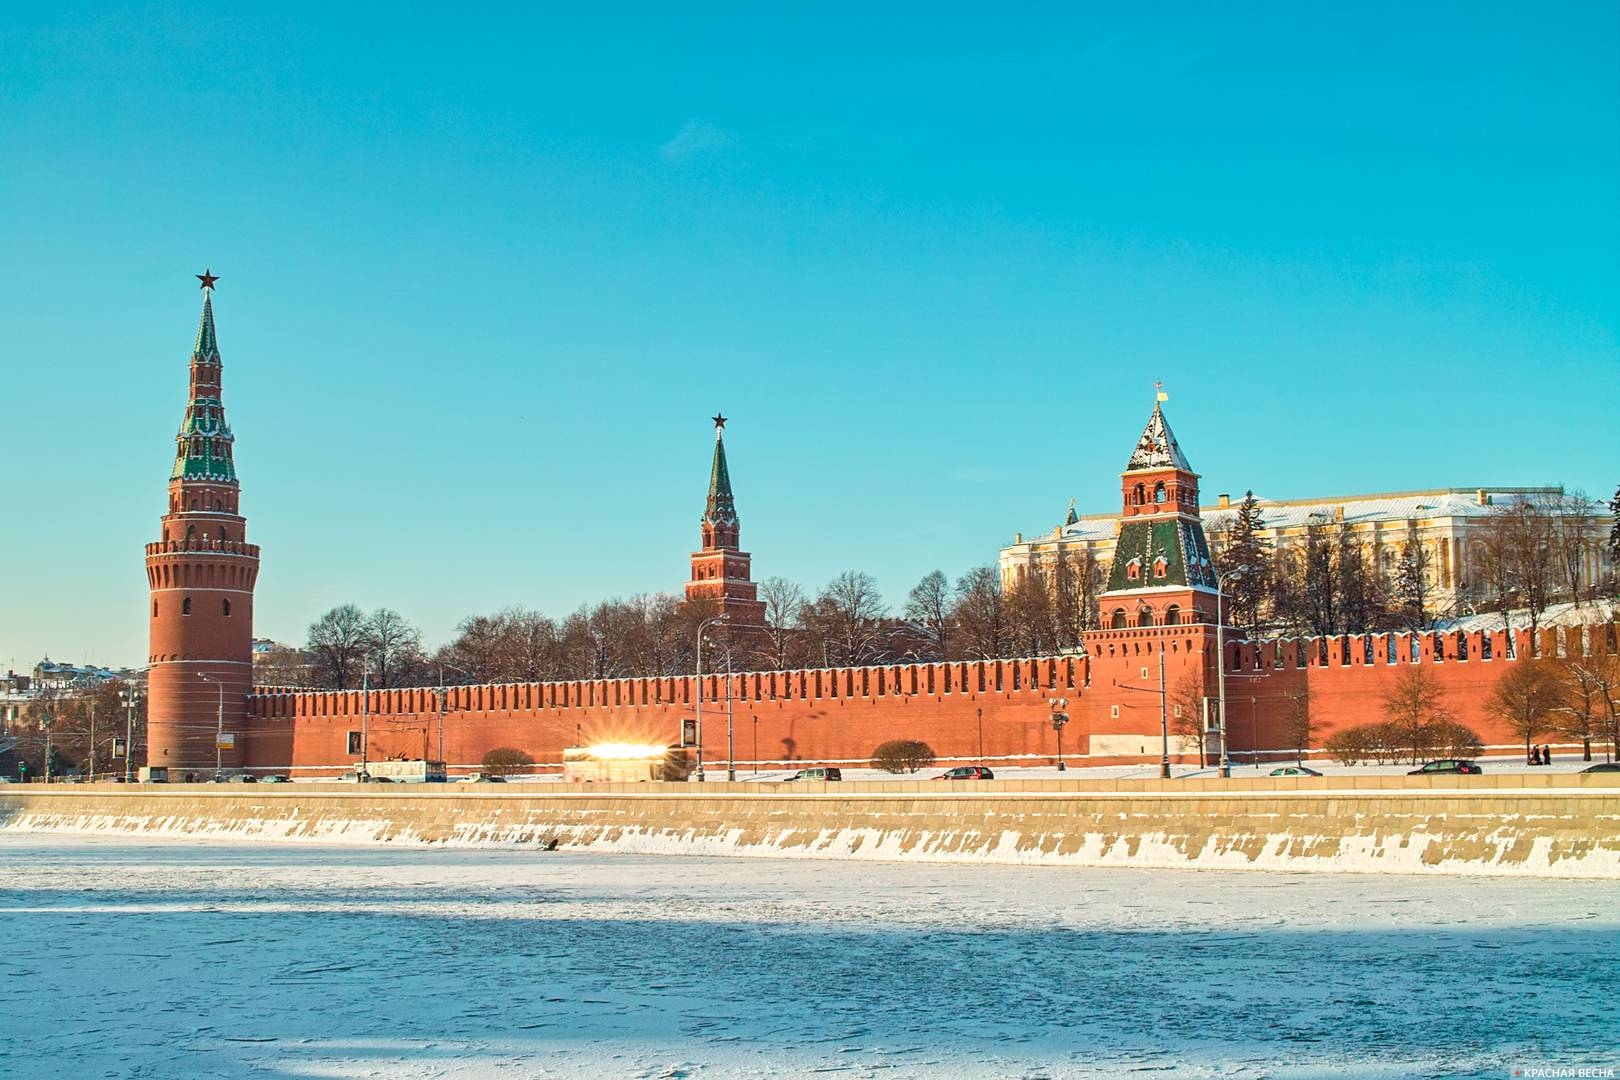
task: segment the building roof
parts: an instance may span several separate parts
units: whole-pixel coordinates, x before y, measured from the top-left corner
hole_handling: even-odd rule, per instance
[[[1299,528],[1314,523],[1334,523],[1341,508],[1344,522],[1351,525],[1378,522],[1402,522],[1415,518],[1486,518],[1521,499],[1544,506],[1564,497],[1561,487],[1525,488],[1495,487],[1487,488],[1455,488],[1297,500],[1258,499],[1264,528],[1271,529]],[[1088,515],[1062,528],[1063,540],[1110,540],[1115,534],[1118,515]],[[1233,501],[1229,507],[1207,506],[1199,510],[1207,530],[1220,531],[1234,524],[1239,501]],[[1593,499],[1589,511],[1594,518],[1607,517],[1603,504]]]
[[[1126,472],[1152,469],[1173,468],[1188,472],[1192,472],[1163,414],[1161,404],[1157,402],[1142,435],[1127,464]]]

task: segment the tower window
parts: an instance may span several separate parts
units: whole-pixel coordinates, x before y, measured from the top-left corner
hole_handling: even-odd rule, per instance
[[[1143,504],[1145,495],[1145,488],[1143,484],[1139,483],[1135,485],[1133,492],[1133,502],[1136,506]]]
[[[152,604],[152,617],[157,619],[159,612],[158,601],[154,600]]]
[[[182,599],[182,615],[187,616],[191,615],[191,599],[189,596]]]
[[[1164,482],[1160,481],[1155,485],[1154,494],[1154,501],[1157,503],[1164,503],[1166,498]]]
[[[223,616],[228,617],[231,615],[231,601],[227,598],[222,600],[222,612]]]

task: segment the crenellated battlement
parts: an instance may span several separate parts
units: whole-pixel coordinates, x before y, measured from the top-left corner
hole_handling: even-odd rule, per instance
[[[733,703],[874,701],[1024,695],[1037,700],[1050,691],[1070,692],[1085,685],[1088,664],[1083,656],[1056,657],[812,669],[705,675],[700,678],[705,707],[727,700],[728,692]],[[699,678],[692,676],[460,685],[444,687],[446,712],[535,712],[637,708],[659,706],[696,707]],[[250,703],[253,716],[266,719],[314,716],[360,716],[363,694],[369,694],[369,712],[375,716],[438,713],[439,687],[333,691],[257,687]]]
[[[1487,631],[1409,631],[1322,637],[1278,638],[1260,642],[1240,641],[1225,643],[1228,673],[1248,673],[1295,669],[1377,667],[1417,663],[1460,663],[1528,658],[1569,658],[1620,654],[1620,636],[1615,623],[1594,623],[1577,626],[1540,628],[1533,639],[1528,627]]]
[[[209,540],[192,538],[151,542],[145,545],[145,552],[148,557],[167,555],[210,553],[258,558],[261,550],[258,545],[243,542],[218,539]]]

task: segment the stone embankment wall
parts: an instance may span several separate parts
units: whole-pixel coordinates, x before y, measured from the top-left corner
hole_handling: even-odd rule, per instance
[[[339,843],[420,843],[558,846],[559,850],[1072,865],[1328,871],[1377,871],[1620,878],[1620,774],[1436,778],[1385,777],[1158,781],[1001,781],[986,783],[886,782],[819,785],[695,784],[366,787],[326,784],[259,786],[120,785],[0,788],[0,830]]]

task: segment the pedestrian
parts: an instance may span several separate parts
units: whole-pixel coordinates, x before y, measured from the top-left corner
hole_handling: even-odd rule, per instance
[[[1551,753],[1550,744],[1543,744],[1542,749],[1542,763],[1547,766],[1551,766]]]

